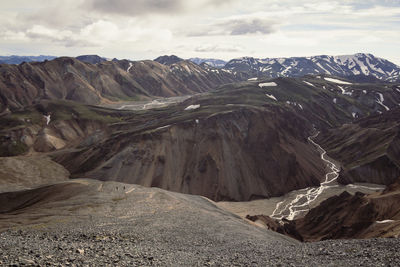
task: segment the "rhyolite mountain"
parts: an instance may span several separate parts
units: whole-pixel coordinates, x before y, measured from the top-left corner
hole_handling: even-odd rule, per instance
[[[129,111],[82,107],[65,103],[42,102],[30,109],[3,116],[3,123],[10,125],[2,131],[3,153],[8,153],[14,148],[20,148],[22,152],[29,150],[39,151],[54,151],[54,159],[68,169],[74,177],[88,177],[103,180],[112,180],[158,187],[179,192],[203,195],[216,200],[242,200],[281,195],[292,190],[319,184],[323,176],[323,165],[314,147],[307,143],[307,138],[316,128],[320,130],[337,127],[361,117],[387,112],[385,108],[394,109],[400,102],[400,95],[395,84],[355,84],[331,77],[310,76],[301,78],[280,78],[264,81],[252,81],[223,85],[217,90],[192,97],[184,102],[157,109]],[[41,114],[52,114],[52,121],[48,127],[40,122]]]
[[[353,77],[359,79],[364,76],[371,76],[383,81],[396,82],[400,81],[400,67],[390,61],[380,58],[378,58],[371,54],[358,53],[353,55],[329,56],[325,55],[308,57],[272,58],[261,59],[250,57],[244,57],[230,60],[223,68],[238,72],[246,72],[252,77],[298,77],[310,74],[318,75],[319,74],[327,74],[342,77]]]
[[[270,59],[270,61],[251,58],[245,58],[230,61],[224,68],[217,68],[209,65],[204,62],[198,65],[188,60],[183,60],[175,56],[164,56],[152,61],[148,60],[142,61],[114,60],[110,61],[95,55],[89,55],[76,58],[63,57],[43,62],[35,62],[9,65],[5,64],[0,64],[0,113],[7,109],[15,109],[24,107],[42,99],[66,99],[88,104],[97,104],[122,100],[144,100],[156,97],[165,97],[194,94],[211,90],[220,85],[228,83],[264,77],[287,76],[300,76],[311,73],[329,73],[333,75],[345,77],[355,83],[379,83],[383,81],[395,82],[398,78],[399,67],[385,60],[377,58],[369,54],[358,54],[354,56],[339,56],[335,57],[321,56],[306,58]],[[327,69],[326,63],[336,70],[327,72],[317,66],[323,66]],[[269,64],[274,63],[269,67],[259,67],[263,64]],[[311,67],[303,67],[310,64]]]
[[[180,61],[169,66],[153,61],[134,61],[123,60],[103,61],[96,64],[86,63],[74,58],[62,57],[50,61],[42,62],[25,63],[18,65],[10,65],[4,64],[0,65],[0,112],[6,109],[18,109],[32,104],[42,99],[60,99],[71,100],[87,104],[98,104],[121,100],[143,100],[155,97],[166,97],[193,94],[208,91],[219,85],[245,79],[229,72],[221,72],[209,71],[189,61]]]
[[[234,88],[226,86],[215,92],[194,97],[182,103],[163,108],[134,113],[131,118],[125,118],[123,122],[112,124],[113,132],[98,142],[87,145],[83,144],[73,151],[57,151],[52,158],[67,168],[74,177],[87,177],[102,180],[108,180],[152,186],[174,191],[202,195],[214,200],[246,200],[281,195],[294,189],[312,185],[318,185],[323,173],[323,164],[314,148],[307,143],[307,137],[312,128],[312,124],[297,114],[297,109],[289,105],[277,104],[265,95],[265,90],[254,83]]]

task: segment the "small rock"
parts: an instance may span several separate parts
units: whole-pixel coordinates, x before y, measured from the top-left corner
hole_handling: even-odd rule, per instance
[[[76,252],[82,254],[80,255],[84,255],[84,249],[79,249],[79,247],[76,251]]]
[[[19,258],[19,262],[22,264],[29,265],[35,265],[35,261],[31,260],[32,259]]]

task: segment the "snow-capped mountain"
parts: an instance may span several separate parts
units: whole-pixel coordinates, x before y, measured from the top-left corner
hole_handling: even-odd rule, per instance
[[[278,58],[271,58],[261,59],[249,57],[245,57],[233,59],[226,64],[224,68],[234,71],[240,71],[249,73],[252,77],[280,77],[278,76],[294,77],[303,76],[309,74],[327,74],[341,77],[358,76],[371,76],[383,81],[389,81],[391,82],[400,81],[400,67],[387,60],[375,57],[371,54],[360,53],[353,55],[331,56],[322,55],[320,56],[304,57]]]
[[[198,65],[205,63],[210,66],[217,68],[221,68],[225,66],[227,62],[223,60],[219,59],[205,58],[207,59],[201,58],[190,58],[189,60],[193,62]]]

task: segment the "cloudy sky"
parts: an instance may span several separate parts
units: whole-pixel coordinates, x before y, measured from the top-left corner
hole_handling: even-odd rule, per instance
[[[36,55],[75,56],[83,54],[97,54],[102,56],[132,59],[153,59],[159,55],[174,54],[184,58],[195,57],[206,57],[228,59],[241,56],[272,57],[307,56],[324,54],[333,55],[367,52],[390,60],[400,65],[400,0],[281,0],[91,0],[1,0],[0,19],[0,55]]]

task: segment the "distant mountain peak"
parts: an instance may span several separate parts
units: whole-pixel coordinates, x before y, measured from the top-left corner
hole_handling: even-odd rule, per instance
[[[20,64],[23,62],[41,62],[47,60],[51,60],[57,57],[53,56],[44,55],[36,56],[24,56],[12,55],[10,56],[0,56],[0,64]]]
[[[195,57],[197,58],[190,58],[189,60],[193,62],[198,65],[202,65],[204,63],[208,65],[209,66],[213,67],[220,68],[224,67],[227,62],[223,60],[219,59],[207,58],[201,58]]]
[[[99,56],[97,55],[80,55],[75,58],[83,62],[94,64],[100,63],[104,61],[107,61],[107,59]]]
[[[184,60],[184,59],[181,58],[175,55],[165,55],[163,56],[157,57],[157,58],[153,60],[161,64],[166,65],[171,65]]]
[[[400,80],[400,67],[389,61],[384,59],[378,58],[371,54],[367,53],[359,53],[351,55],[342,55],[336,56],[322,55],[307,57],[271,58],[262,59],[249,57],[236,58],[229,61],[224,68],[234,71],[239,71],[248,73],[253,77],[268,77],[272,78],[281,76],[292,77],[298,77],[310,74],[314,75],[325,74],[341,77],[357,77],[358,80],[363,78],[359,76],[370,76],[382,81],[394,82]]]

